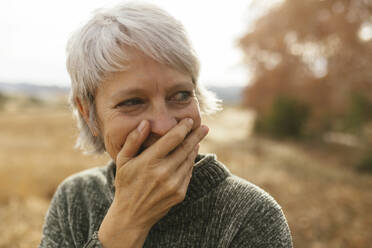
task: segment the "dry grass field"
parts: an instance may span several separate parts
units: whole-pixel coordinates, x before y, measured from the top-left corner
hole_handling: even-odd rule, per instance
[[[372,176],[357,174],[348,164],[352,157],[345,148],[334,146],[330,147],[323,144],[297,144],[291,141],[281,142],[255,137],[250,134],[253,114],[236,108],[229,108],[206,121],[212,131],[201,146],[201,152],[213,152],[235,174],[258,185],[273,195],[282,207],[288,219],[292,233],[295,247],[308,248],[372,248]],[[67,176],[78,171],[107,163],[108,157],[86,156],[73,149],[76,132],[75,124],[67,107],[50,108],[42,107],[0,112],[0,248],[36,247],[40,241],[43,219],[51,197],[58,184]]]

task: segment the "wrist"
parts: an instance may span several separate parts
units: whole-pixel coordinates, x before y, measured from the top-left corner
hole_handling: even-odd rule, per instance
[[[130,217],[126,217],[121,211],[120,215],[115,209],[114,204],[112,204],[107,213],[99,229],[98,234],[98,238],[104,248],[128,247],[133,248],[142,247],[149,232],[151,228],[144,227],[135,225]]]
[[[118,230],[114,232],[108,232],[104,228],[100,228],[100,229],[97,234],[98,239],[101,244],[103,248],[118,248],[116,247],[125,248],[142,248],[148,234],[148,230],[130,229],[124,229]]]

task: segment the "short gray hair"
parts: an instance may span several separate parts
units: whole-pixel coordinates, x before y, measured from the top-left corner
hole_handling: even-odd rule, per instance
[[[159,62],[181,71],[190,75],[196,88],[196,96],[199,102],[202,114],[210,114],[220,110],[220,105],[214,94],[208,91],[198,83],[200,65],[196,53],[192,47],[182,24],[163,10],[151,4],[143,3],[128,2],[112,8],[95,10],[92,18],[72,35],[67,44],[67,69],[71,79],[70,105],[77,120],[79,131],[76,147],[88,153],[102,153],[106,150],[102,137],[93,135],[91,130],[78,109],[76,97],[88,104],[91,127],[97,125],[94,100],[97,87],[112,73],[126,70],[130,62],[130,50],[137,50]]]

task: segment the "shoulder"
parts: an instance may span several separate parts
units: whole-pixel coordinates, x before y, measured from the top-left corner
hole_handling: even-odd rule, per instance
[[[271,195],[259,187],[248,181],[232,174],[224,164],[217,160],[217,156],[213,154],[208,154],[204,155],[200,155],[196,166],[194,170],[192,180],[189,186],[190,187],[196,186],[197,190],[191,190],[199,192],[204,190],[206,195],[213,192],[211,196],[217,197],[217,203],[224,206],[229,205],[238,207],[241,210],[243,205],[245,209],[254,209],[263,211],[266,209],[280,210],[280,207]]]
[[[111,163],[107,165],[102,167],[98,167],[87,169],[71,175],[62,181],[61,186],[67,187],[70,185],[79,185],[88,186],[97,183],[107,183],[108,178],[112,165]]]
[[[230,173],[218,187],[215,193],[217,198],[217,202],[220,208],[226,209],[227,214],[231,214],[242,221],[247,221],[253,224],[261,225],[264,220],[269,221],[267,222],[276,221],[286,223],[286,219],[281,207],[273,197],[267,192],[258,186],[244,179]],[[225,165],[216,160],[217,165],[221,167]]]
[[[262,208],[271,208],[280,209],[279,205],[273,197],[267,192],[258,186],[250,182],[235,175],[231,175],[229,178],[228,176],[222,185],[220,190],[229,192],[228,196],[236,201],[242,202],[246,205],[253,206],[257,209]]]
[[[278,204],[271,195],[264,190],[258,186],[250,182],[231,173],[228,168],[224,164],[217,160],[216,155],[205,157],[209,158],[208,163],[217,173],[213,173],[213,178],[219,175],[223,175],[223,181],[219,183],[218,187],[215,189],[217,195],[221,198],[223,202],[228,203],[234,203],[234,205],[244,205],[244,206],[256,209],[273,209],[282,210]]]
[[[270,194],[254,184],[235,175],[231,175],[221,184],[218,190],[218,202],[222,205],[218,208],[227,210],[221,215],[227,215],[234,220],[238,228],[234,240],[236,246],[232,245],[232,247],[286,247],[284,248],[292,247],[292,240],[290,230],[285,216],[280,205],[277,202]]]
[[[281,207],[271,195],[259,187],[247,181],[236,176],[232,176],[227,178],[223,187],[223,191],[228,191],[229,193],[225,200],[239,224],[239,229],[234,238],[234,245],[231,247],[265,247],[269,248],[280,247],[287,248],[292,247],[292,242],[291,233],[285,216]]]
[[[114,166],[110,164],[106,166],[89,169],[72,175],[66,178],[58,187],[52,198],[51,203],[47,212],[43,229],[42,247],[47,244],[58,244],[58,246],[69,247],[76,246],[76,241],[82,244],[87,241],[88,234],[94,232],[98,228],[103,217],[110,204],[110,200],[112,196],[110,186],[111,172]]]
[[[85,170],[74,174],[64,179],[58,187],[53,198],[56,198],[65,201],[70,202],[79,201],[90,198],[91,199],[98,195],[103,195],[110,199],[111,191],[113,187],[113,162],[103,167],[97,167]]]

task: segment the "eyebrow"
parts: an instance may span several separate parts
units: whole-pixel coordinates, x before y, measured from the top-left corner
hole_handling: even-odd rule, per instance
[[[124,96],[129,96],[140,95],[145,93],[150,90],[146,89],[146,87],[142,88],[142,87],[139,88],[135,86],[135,87],[118,91],[119,92],[115,92],[111,97],[111,99],[119,99],[123,97]],[[166,88],[167,93],[168,92],[171,91],[175,91],[179,89],[184,89],[185,87],[194,89],[195,85],[191,82],[187,81],[182,81],[180,82],[175,83],[177,84],[170,86],[172,87]]]
[[[188,81],[183,81],[185,82],[179,82],[172,86],[167,89],[167,91],[175,91],[175,90],[187,87],[191,87],[193,90],[195,86],[192,82]]]

